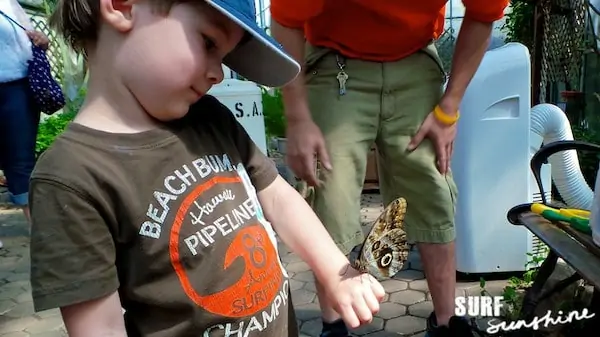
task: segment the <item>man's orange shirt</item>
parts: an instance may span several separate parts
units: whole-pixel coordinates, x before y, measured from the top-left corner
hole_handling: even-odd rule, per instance
[[[439,37],[444,29],[446,0],[275,0],[271,0],[270,8],[272,19],[282,25],[290,28],[303,29],[307,41],[314,45],[331,48],[348,57],[381,62],[398,60],[413,53],[426,46],[431,40]],[[493,22],[503,17],[505,8],[508,6],[509,0],[463,0],[466,10],[465,16],[478,21]]]

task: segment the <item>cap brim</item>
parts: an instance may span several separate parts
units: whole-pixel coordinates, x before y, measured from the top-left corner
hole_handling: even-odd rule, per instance
[[[252,38],[236,48],[224,58],[223,63],[228,67],[245,78],[256,83],[271,87],[280,87],[285,85],[295,79],[299,73],[301,68],[299,64],[283,50],[279,44],[263,30],[259,27],[255,21],[251,21],[237,10],[229,5],[225,1],[217,0],[206,0],[207,3],[212,6],[237,24],[250,34]]]

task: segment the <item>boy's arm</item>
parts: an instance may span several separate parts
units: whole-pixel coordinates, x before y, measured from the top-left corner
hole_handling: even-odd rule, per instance
[[[258,192],[259,201],[266,217],[286,245],[304,261],[309,265],[330,300],[334,304],[334,308],[350,328],[356,328],[363,324],[372,321],[372,313],[379,311],[379,303],[385,294],[383,287],[373,278],[367,274],[362,274],[352,267],[347,259],[337,247],[318,218],[306,202],[295,189],[279,176],[267,187]]]
[[[121,305],[118,293],[115,292],[110,295],[97,299],[61,308],[62,317],[70,337],[100,337],[105,336],[126,337],[127,335],[125,328]]]
[[[349,260],[337,247],[317,216],[298,192],[281,177],[277,177],[273,183],[258,193],[258,197],[267,219],[273,226],[277,233],[289,248],[301,257],[303,261],[310,265],[318,280],[337,279],[348,269]]]
[[[117,292],[119,285],[115,264],[115,246],[111,233],[104,219],[91,200],[83,194],[64,184],[48,179],[33,178],[30,185],[31,231],[31,278],[32,294],[35,310],[40,311],[60,307],[69,336],[78,337],[113,336],[126,336],[121,306]]]

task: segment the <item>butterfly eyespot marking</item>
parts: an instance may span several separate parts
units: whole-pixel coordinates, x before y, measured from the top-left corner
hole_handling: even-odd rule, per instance
[[[380,260],[380,265],[383,267],[388,267],[391,263],[393,259],[393,257],[391,253],[386,253]]]

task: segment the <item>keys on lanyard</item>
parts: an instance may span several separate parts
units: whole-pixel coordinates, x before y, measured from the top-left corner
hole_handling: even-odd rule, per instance
[[[348,76],[344,69],[345,69],[346,63],[345,65],[345,60],[340,56],[336,53],[336,59],[337,65],[340,71],[339,71],[337,75],[337,79],[339,83],[339,95],[342,96],[346,94],[346,83],[348,79]]]

